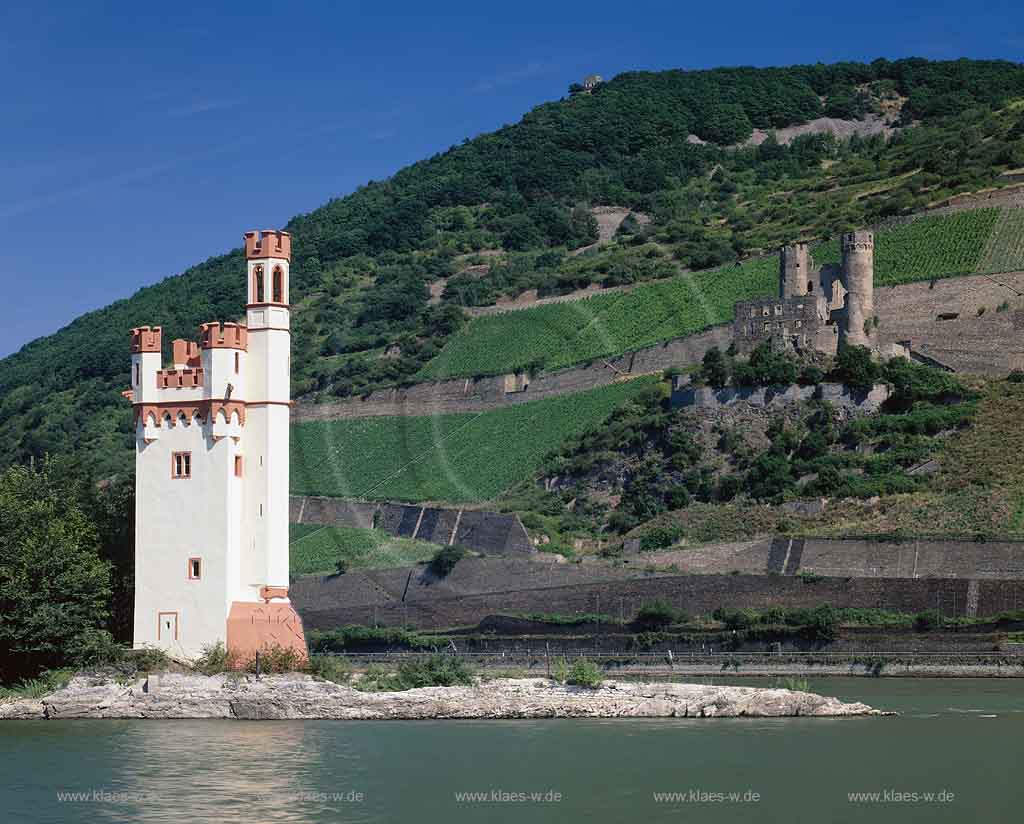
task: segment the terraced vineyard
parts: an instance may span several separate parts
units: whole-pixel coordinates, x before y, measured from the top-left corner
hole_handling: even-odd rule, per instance
[[[417,378],[428,379],[505,373],[531,367],[551,370],[652,345],[731,320],[735,301],[775,293],[777,286],[777,261],[772,257],[685,275],[623,292],[476,318],[448,342],[442,351],[419,372]],[[983,272],[1009,271],[1024,268],[1024,210],[986,208],[949,214],[926,216],[876,232],[876,285],[882,286]],[[838,238],[814,246],[815,263],[838,263],[841,255]]]
[[[597,358],[621,353],[698,331],[731,320],[735,301],[773,292],[777,282],[778,263],[772,257],[690,274],[637,287],[633,290],[478,318],[451,339],[441,352],[417,376],[425,379],[507,372],[533,366],[550,370]]]
[[[545,456],[569,438],[604,420],[616,406],[655,382],[650,378],[643,378],[585,392],[479,413],[413,417],[388,417],[299,423],[292,428],[291,478],[293,494],[350,497],[374,500],[471,502],[488,500],[534,472]]]
[[[1024,209],[1006,208],[1002,212],[996,224],[976,270],[979,274],[991,274],[1024,270]]]
[[[1003,211],[997,208],[986,208],[956,213],[924,216],[877,232],[875,243],[875,286],[887,286],[935,278],[959,276],[976,272]],[[838,238],[815,246],[812,251],[816,264],[838,263],[841,257]]]
[[[437,552],[437,546],[426,542],[391,537],[382,531],[349,527],[323,526],[315,524],[290,524],[290,571],[292,575],[334,573],[338,560],[345,560],[350,568],[380,568],[407,565],[430,559]]]

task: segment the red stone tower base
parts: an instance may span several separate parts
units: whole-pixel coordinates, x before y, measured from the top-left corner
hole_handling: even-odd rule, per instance
[[[301,619],[290,603],[276,603],[267,601],[263,603],[233,602],[229,614],[227,624],[227,651],[236,668],[246,668],[254,659],[257,651],[264,652],[274,649],[293,650],[302,662],[309,658]]]

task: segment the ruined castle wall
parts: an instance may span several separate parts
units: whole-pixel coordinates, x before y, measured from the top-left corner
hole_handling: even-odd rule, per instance
[[[719,408],[741,402],[757,407],[771,408],[818,399],[825,400],[836,407],[869,413],[875,411],[888,399],[890,392],[888,385],[876,384],[869,392],[857,392],[842,384],[825,383],[815,386],[794,385],[783,387],[729,387],[719,390],[708,387],[684,387],[673,391],[671,399],[672,408],[692,407],[708,409]]]

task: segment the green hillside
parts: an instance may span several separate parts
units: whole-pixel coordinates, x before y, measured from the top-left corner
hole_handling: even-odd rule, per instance
[[[375,500],[472,502],[489,500],[533,473],[545,458],[565,441],[602,422],[618,405],[653,385],[651,379],[639,379],[577,394],[532,402],[488,412],[415,417],[378,417],[350,420],[306,422],[293,426],[291,470],[292,494],[352,497]]]
[[[542,104],[511,126],[484,134],[287,222],[293,236],[293,394],[313,401],[344,397],[407,380],[425,367],[466,321],[461,309],[536,288],[541,295],[562,294],[592,283],[622,285],[727,265],[799,237],[824,237],[890,217],[908,215],[953,194],[1006,183],[1003,173],[1024,166],[1024,66],[1004,61],[928,61],[917,58],[859,64],[624,73],[589,93]],[[127,329],[147,323],[163,325],[168,355],[173,337],[193,337],[199,323],[242,316],[242,256],[237,248],[79,319],[0,362],[0,466],[51,453],[80,455],[95,474],[110,475],[129,469],[132,455],[131,414],[119,393],[127,383]],[[892,114],[897,132],[892,139],[806,135],[785,146],[771,139],[757,147],[731,148],[757,128],[775,129],[820,116],[856,118],[879,112]],[[627,220],[609,244],[572,255],[598,238],[593,206],[620,206],[651,218]],[[1007,247],[985,249],[985,260],[997,267]],[[703,322],[701,313],[686,309],[686,328]],[[620,346],[630,346],[637,334],[624,332]],[[749,288],[723,284],[723,295]],[[721,318],[720,306],[706,315]]]
[[[734,302],[747,298],[775,294],[778,284],[778,264],[774,256],[681,276],[621,292],[476,318],[453,336],[438,355],[423,368],[417,377],[436,379],[507,372],[529,367],[551,369],[614,355],[691,333],[732,319]],[[1024,268],[1024,246],[1018,233],[1024,210],[988,208],[945,215],[926,216],[876,233],[876,284],[882,286],[982,271],[983,256],[990,272]],[[839,262],[838,239],[813,246],[813,254],[817,263]]]

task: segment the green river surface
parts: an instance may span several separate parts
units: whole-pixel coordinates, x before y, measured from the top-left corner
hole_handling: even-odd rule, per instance
[[[493,822],[510,821],[667,822],[947,822],[987,824],[1024,821],[1024,680],[976,679],[833,678],[809,681],[811,690],[901,713],[898,717],[826,719],[722,719],[379,722],[311,721],[280,722],[99,720],[0,722],[0,822],[212,821]],[[716,679],[714,683],[771,685],[757,679]],[[877,793],[876,800],[851,798],[851,793]],[[667,801],[662,793],[682,794]]]

